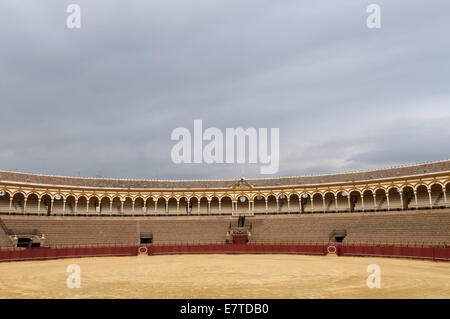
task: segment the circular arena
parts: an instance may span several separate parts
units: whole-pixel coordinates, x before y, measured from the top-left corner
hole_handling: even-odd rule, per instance
[[[345,257],[290,255],[283,254],[275,255],[234,255],[214,254],[212,255],[190,255],[88,258],[50,260],[46,261],[28,261],[13,263],[0,263],[1,280],[0,298],[164,298],[177,299],[216,298],[233,299],[274,298],[278,299],[303,298],[450,298],[450,267],[448,263],[406,259]],[[70,264],[79,265],[81,272],[80,289],[68,289],[66,282],[69,274],[66,270]],[[367,287],[366,281],[370,273],[366,270],[369,264],[379,265],[381,272],[381,284],[379,289]]]
[[[0,171],[0,244],[1,298],[418,298],[449,298],[450,220],[450,160],[362,172],[263,179],[209,180],[133,180],[52,176]],[[68,289],[68,265],[77,265],[81,271],[81,289]],[[367,281],[372,272],[370,264],[380,268],[382,281],[380,289],[371,289]]]

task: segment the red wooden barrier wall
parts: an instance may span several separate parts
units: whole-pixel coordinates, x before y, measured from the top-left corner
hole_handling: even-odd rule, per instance
[[[219,254],[223,253],[240,254],[244,253],[255,254],[265,253],[268,254],[305,254],[326,255],[328,246],[323,244],[207,244],[180,244],[178,245],[156,245],[134,246],[94,247],[43,248],[34,248],[18,250],[8,250],[0,251],[0,261],[10,261],[48,259],[78,257],[107,256],[134,256],[138,255],[138,247],[146,247],[149,255],[180,254],[200,254],[207,253]],[[336,248],[337,255],[342,256],[370,256],[393,257],[401,257],[440,260],[450,260],[450,247],[415,247],[384,245],[345,245],[333,244]]]
[[[81,257],[104,256],[137,256],[137,246],[119,246],[117,247],[98,247],[54,248],[32,248],[20,250],[8,250],[0,251],[0,261],[11,261],[28,260],[51,259],[60,258]]]
[[[425,247],[391,246],[384,246],[380,245],[376,246],[348,245],[343,245],[339,247],[338,254],[341,256],[370,256],[393,257],[420,258],[418,259],[446,260],[450,260],[450,247]]]

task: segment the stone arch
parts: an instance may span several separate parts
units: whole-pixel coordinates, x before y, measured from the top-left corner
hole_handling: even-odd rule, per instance
[[[254,212],[255,213],[264,213],[266,212],[265,199],[264,195],[260,194],[258,194],[253,198]]]
[[[361,205],[364,211],[370,211],[374,210],[376,206],[374,200],[373,190],[369,188],[362,190]]]
[[[287,212],[288,200],[288,195],[284,194],[286,193],[282,193],[278,195],[278,212]]]
[[[186,196],[182,196],[179,200],[179,213],[183,215],[188,215],[189,211],[189,201],[187,197]]]
[[[335,193],[331,191],[327,191],[324,195],[325,203],[325,210],[326,212],[335,211],[336,209],[335,197]]]
[[[239,194],[236,198],[235,211],[239,213],[249,212],[249,199],[247,195],[245,194]]]
[[[362,211],[363,207],[362,206],[361,195],[361,191],[357,189],[353,189],[355,190],[351,190],[349,194],[350,198],[350,210],[351,212],[356,211]]]
[[[279,192],[277,196],[276,194],[276,196],[279,200],[287,198],[288,196],[285,192],[281,191],[283,192]]]
[[[134,199],[134,214],[141,215],[145,215],[146,211],[145,206],[145,199],[140,196],[139,196]]]
[[[161,215],[165,215],[167,213],[166,208],[166,198],[164,197],[158,197],[156,201],[157,205],[156,212],[156,214]]]
[[[270,194],[267,198],[267,202],[268,212],[271,213],[276,213],[277,211],[277,205],[276,196],[272,194]]]
[[[128,196],[124,198],[123,205],[123,209],[122,214],[125,215],[133,215],[133,200],[131,196]]]
[[[199,214],[203,215],[207,215],[208,213],[208,200],[207,196],[203,195],[200,199],[200,212]]]
[[[112,198],[112,209],[110,213],[112,215],[121,215],[121,198],[118,196],[116,196]]]
[[[31,193],[25,198],[27,198],[26,205],[26,209],[24,209],[26,213],[28,213],[37,214],[39,207],[39,195],[35,193]]]
[[[107,196],[105,196],[101,198],[99,207],[100,213],[101,214],[110,214],[111,206],[111,199]]]
[[[387,199],[386,192],[384,188],[379,188],[375,190],[375,202],[376,206],[375,209],[378,210],[387,209]]]
[[[219,214],[219,200],[218,196],[212,196],[210,203],[210,214]]]
[[[9,212],[10,210],[10,202],[11,196],[9,192],[5,190],[1,190],[5,193],[0,196],[0,211],[5,212]]]
[[[337,193],[336,198],[337,206],[339,211],[349,211],[350,209],[348,203],[348,197],[349,195],[347,191],[345,190],[341,190]]]
[[[300,196],[296,193],[292,193],[289,198],[290,198],[290,212],[299,213],[300,213],[301,209],[300,204]]]
[[[416,206],[413,186],[409,185],[407,185],[403,187],[402,191],[403,205],[403,209],[415,208]]]
[[[172,215],[176,215],[178,214],[177,209],[177,199],[174,197],[170,197],[167,202],[167,214]]]
[[[311,205],[312,206],[311,209],[313,211],[324,211],[323,199],[323,195],[319,192],[315,192],[312,196]]]
[[[232,198],[229,196],[225,195],[220,198],[221,206],[221,212],[227,214],[231,214],[232,212]]]
[[[154,197],[148,197],[146,200],[147,214],[155,214],[156,212],[156,204],[157,202]]]
[[[390,210],[398,210],[402,208],[401,198],[400,193],[401,195],[400,190],[399,188],[395,186],[391,186],[388,190],[388,196],[389,194],[388,202],[388,206]]]
[[[431,206],[434,207],[445,207],[444,198],[444,190],[443,186],[439,183],[434,183],[430,185],[431,202]]]
[[[301,213],[302,213],[306,212],[311,211],[311,194],[307,193],[303,193],[300,195],[301,209]]]
[[[12,212],[20,214],[23,214],[24,212],[24,207],[25,195],[21,192],[15,192],[12,197],[13,198],[12,203]]]
[[[63,209],[63,214],[75,215],[76,211],[75,212],[76,201],[76,197],[72,194],[71,194],[66,197],[66,203],[64,211]]]
[[[430,203],[428,191],[428,187],[426,185],[422,184],[416,186],[416,192],[417,196],[418,208],[428,208],[430,207]]]
[[[64,205],[65,199],[63,195],[61,194],[57,194],[53,197],[52,214],[58,215],[62,215],[64,210]]]
[[[198,205],[199,199],[197,197],[193,196],[189,199],[188,215],[198,215]]]
[[[96,196],[98,195],[94,195],[90,197],[88,203],[88,210],[87,210],[89,214],[99,214],[100,212],[100,199]]]
[[[44,194],[41,198],[41,203],[40,207],[39,214],[47,215],[51,215],[52,209],[52,197],[48,194]]]

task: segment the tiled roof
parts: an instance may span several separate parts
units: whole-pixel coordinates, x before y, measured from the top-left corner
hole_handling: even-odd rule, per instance
[[[235,184],[238,180],[147,180],[136,180],[104,178],[93,178],[73,177],[57,176],[33,174],[7,171],[0,171],[0,181],[37,184],[86,187],[113,188],[154,188],[161,189],[165,188],[169,189],[176,188],[228,188]],[[450,160],[442,160],[444,161],[433,162],[397,167],[367,171],[332,174],[309,176],[300,176],[288,177],[247,179],[246,181],[256,187],[271,186],[324,184],[352,182],[393,177],[420,175],[424,174],[450,171]]]

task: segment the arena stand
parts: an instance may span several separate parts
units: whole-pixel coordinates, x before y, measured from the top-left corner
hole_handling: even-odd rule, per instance
[[[332,236],[334,231],[345,231],[343,243],[388,243],[393,244],[408,243],[412,244],[416,243],[432,245],[446,244],[450,243],[450,210],[438,210],[406,212],[316,214],[299,214],[246,217],[245,222],[246,233],[249,243],[268,243],[314,242],[321,243],[336,242],[336,238]],[[182,243],[226,243],[231,228],[236,228],[237,220],[229,216],[221,216],[165,217],[145,219],[141,217],[103,217],[71,217],[3,216],[0,221],[14,234],[25,235],[37,229],[45,238],[44,246],[49,247],[83,245],[106,245],[117,244],[136,245],[140,243],[141,234],[151,234],[153,244]],[[1,237],[3,247],[11,247],[11,241],[4,232]]]
[[[327,253],[327,247],[335,244],[339,255],[359,254],[363,256],[375,252],[374,247],[386,247],[378,255],[409,256],[411,252],[394,252],[392,247],[412,246],[423,249],[434,249],[425,253],[417,252],[419,257],[445,256],[450,238],[450,211],[448,201],[450,197],[450,160],[363,172],[282,178],[196,181],[165,181],[83,178],[52,176],[0,171],[0,247],[4,252],[19,251],[24,256],[32,249],[35,257],[50,254],[57,248],[61,256],[77,254],[66,249],[95,249],[97,255],[104,255],[117,250],[119,254],[135,254],[141,244],[153,253],[220,252],[232,252],[277,253],[281,252],[300,253]],[[93,250],[82,254],[92,255]]]

